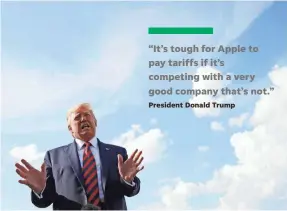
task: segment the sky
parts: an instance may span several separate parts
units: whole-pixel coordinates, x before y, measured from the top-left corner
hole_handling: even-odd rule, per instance
[[[101,141],[126,147],[129,153],[136,148],[143,150],[145,169],[138,175],[142,181],[139,195],[127,199],[128,209],[184,209],[287,209],[287,141],[287,126],[283,122],[287,117],[285,110],[287,103],[287,62],[286,37],[287,3],[283,2],[61,2],[2,2],[2,83],[1,124],[2,128],[1,149],[1,208],[5,210],[28,210],[35,209],[30,200],[30,190],[19,183],[14,164],[23,157],[39,168],[46,151],[73,142],[72,138],[68,131],[65,119],[66,111],[75,104],[86,102],[91,103],[98,121],[97,136]],[[148,96],[149,89],[168,88],[222,88],[226,86],[230,88],[244,87],[250,89],[275,87],[270,95],[252,96],[198,96]],[[187,55],[186,53],[154,53],[147,47],[151,45],[180,46],[203,45],[212,46],[224,45],[233,46],[259,46],[259,52],[230,54],[216,53],[200,53]],[[173,74],[184,72],[201,75],[213,73],[230,74],[256,74],[255,80],[251,83],[247,81],[183,81],[171,83],[148,80],[148,74]],[[224,60],[225,67],[196,67],[148,68],[148,60],[165,60],[173,58],[179,60],[183,58],[214,58]],[[180,101],[189,102],[214,101],[236,103],[236,109],[148,109],[148,102]],[[214,26],[214,35],[148,35],[147,30],[151,26]]]

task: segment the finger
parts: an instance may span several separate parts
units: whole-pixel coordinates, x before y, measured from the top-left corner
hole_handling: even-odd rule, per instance
[[[136,171],[133,172],[131,176],[131,178],[134,178],[138,173],[144,169],[144,166],[142,166],[138,168],[137,167]]]
[[[144,166],[142,166],[136,170],[138,171],[136,172],[139,172],[143,170],[144,168]]]
[[[118,167],[120,168],[123,164],[123,159],[122,155],[118,154]]]
[[[18,182],[21,184],[28,185],[28,181],[26,180],[19,180]]]
[[[142,156],[139,161],[136,163],[136,167],[139,167],[144,159]]]
[[[142,167],[138,167],[136,171],[136,174],[144,169],[144,166],[140,166]]]
[[[18,169],[17,168],[16,172],[19,176],[25,179],[26,179],[27,176],[26,173],[23,172]]]
[[[130,158],[133,159],[134,159],[135,156],[138,151],[138,149],[137,149],[131,154]]]
[[[23,159],[20,161],[25,165],[28,170],[34,169],[32,165],[25,160]]]
[[[142,151],[140,151],[140,152],[136,154],[133,160],[135,162],[137,162],[141,155],[142,155]]]
[[[18,163],[16,163],[15,166],[16,168],[25,173],[29,171],[25,168],[25,167]]]
[[[41,171],[42,173],[46,172],[46,167],[44,162],[41,166]]]

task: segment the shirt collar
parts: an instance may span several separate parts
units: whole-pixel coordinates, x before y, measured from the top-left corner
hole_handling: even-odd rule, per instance
[[[77,139],[75,139],[76,145],[77,143],[78,150],[81,150],[83,146],[85,143],[84,141]],[[95,136],[91,141],[90,139],[91,146],[95,147],[96,149],[98,146],[97,138]]]

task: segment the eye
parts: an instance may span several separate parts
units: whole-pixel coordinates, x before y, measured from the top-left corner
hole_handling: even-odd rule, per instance
[[[76,115],[74,118],[74,120],[79,120],[80,119],[80,115]]]

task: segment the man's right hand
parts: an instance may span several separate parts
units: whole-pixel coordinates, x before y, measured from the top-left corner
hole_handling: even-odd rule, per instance
[[[26,185],[36,192],[40,194],[43,190],[45,188],[46,180],[46,170],[44,162],[41,167],[41,171],[40,171],[36,169],[30,164],[25,160],[23,158],[21,161],[24,165],[17,163],[15,165],[17,169],[16,170],[17,174],[23,178],[22,180],[19,180],[19,183]]]

